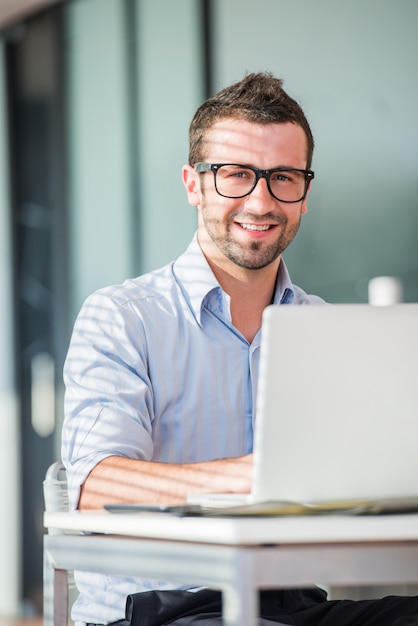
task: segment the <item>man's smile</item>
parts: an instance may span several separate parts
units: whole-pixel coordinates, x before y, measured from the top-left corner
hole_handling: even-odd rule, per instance
[[[242,228],[246,230],[253,231],[257,231],[261,232],[269,230],[274,226],[270,225],[260,225],[244,223],[238,223],[238,225]]]

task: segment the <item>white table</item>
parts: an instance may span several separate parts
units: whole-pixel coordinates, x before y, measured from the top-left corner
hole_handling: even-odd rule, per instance
[[[205,585],[222,590],[224,623],[228,626],[255,626],[258,607],[258,590],[262,588],[286,588],[310,586],[315,584],[348,585],[410,584],[418,582],[418,514],[355,517],[347,516],[329,516],[262,518],[180,518],[165,514],[118,514],[95,511],[91,512],[45,512],[44,524],[51,534],[44,536],[44,612],[45,626],[67,626],[66,605],[63,601],[67,584],[67,570],[80,570],[161,578],[196,585]]]

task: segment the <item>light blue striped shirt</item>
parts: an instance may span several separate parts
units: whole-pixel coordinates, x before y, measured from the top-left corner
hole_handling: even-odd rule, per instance
[[[64,369],[66,390],[62,448],[62,457],[67,469],[71,507],[76,509],[80,487],[93,467],[101,460],[110,455],[175,463],[186,463],[244,455],[252,450],[260,339],[259,331],[251,344],[232,326],[228,296],[221,288],[201,251],[196,235],[186,252],[173,263],[138,278],[127,280],[124,284],[99,290],[86,300],[76,321]],[[80,595],[73,608],[73,619],[78,622],[108,623],[124,617],[126,595],[140,591],[179,588],[177,583],[92,574],[78,572],[76,578]],[[274,304],[310,304],[323,302],[319,297],[309,295],[292,284],[283,260],[279,269],[274,298]]]

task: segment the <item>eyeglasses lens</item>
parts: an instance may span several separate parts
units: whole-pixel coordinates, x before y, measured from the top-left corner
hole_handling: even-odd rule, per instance
[[[226,197],[235,198],[243,197],[251,193],[256,184],[257,178],[256,172],[251,169],[235,165],[223,165],[216,170],[216,184],[218,193]],[[271,171],[269,178],[269,184],[271,192],[276,199],[286,202],[296,202],[302,199],[305,193],[306,181],[305,174],[302,172],[290,170]]]

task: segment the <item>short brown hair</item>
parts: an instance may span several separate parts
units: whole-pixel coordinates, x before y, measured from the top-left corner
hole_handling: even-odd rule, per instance
[[[226,118],[242,119],[251,122],[264,124],[290,122],[301,126],[305,133],[307,141],[307,168],[311,167],[314,145],[314,139],[308,122],[300,105],[286,93],[282,87],[283,81],[275,77],[269,72],[262,73],[250,73],[241,80],[223,89],[213,96],[207,99],[196,111],[189,128],[189,164],[192,165],[205,159],[205,133],[217,122]]]

